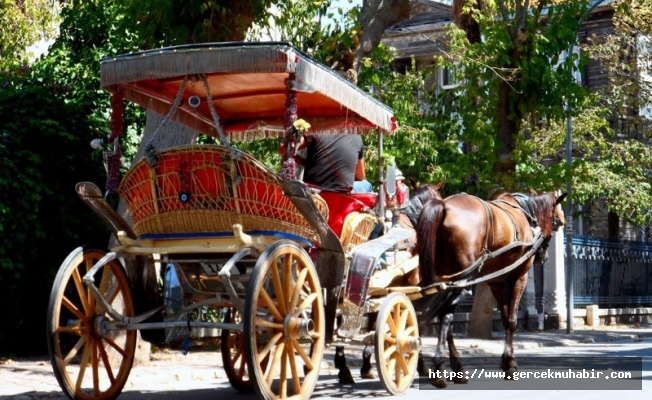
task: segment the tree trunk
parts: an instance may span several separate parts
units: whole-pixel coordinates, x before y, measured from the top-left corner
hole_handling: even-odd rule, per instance
[[[147,146],[152,145],[157,151],[176,146],[191,144],[195,142],[198,133],[176,122],[170,121],[161,128],[154,138],[154,134],[164,117],[148,110],[145,130],[136,154],[133,159],[132,165],[143,157]],[[123,257],[127,267],[127,272],[134,291],[133,295],[136,312],[138,313],[147,311],[157,305],[158,294],[156,273],[152,264],[140,256],[127,256]],[[143,331],[138,337],[136,355],[134,361],[135,365],[148,365],[151,351],[151,345],[149,341],[142,340]],[[131,224],[131,219],[127,211],[125,203],[121,199],[117,212]],[[111,237],[109,244],[109,249],[117,245],[117,238]],[[147,334],[156,334],[155,330],[147,331]]]
[[[492,339],[493,323],[493,317],[495,305],[495,301],[488,285],[484,283],[480,283],[475,286],[474,300],[468,326],[467,335],[470,338],[485,339]]]
[[[386,29],[392,25],[410,18],[410,0],[365,0],[363,3],[360,16],[360,25],[362,28],[362,32],[360,40],[360,46],[357,51],[357,61],[369,56],[372,52],[379,44]]]
[[[510,112],[511,100],[513,89],[507,82],[502,81],[499,86],[498,95],[498,138],[500,145],[497,164],[497,171],[510,175],[513,175],[515,168],[515,163],[512,156],[515,146],[515,137],[518,132],[518,128],[516,123]]]

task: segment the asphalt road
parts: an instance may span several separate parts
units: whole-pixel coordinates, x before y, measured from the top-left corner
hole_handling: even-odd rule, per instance
[[[639,334],[627,335],[602,334],[592,343],[579,343],[570,341],[562,334],[549,334],[548,338],[557,338],[556,342],[538,347],[537,342],[517,339],[517,358],[522,372],[531,370],[528,360],[533,360],[537,371],[545,371],[544,357],[555,357],[553,363],[564,364],[573,360],[572,369],[592,367],[596,371],[607,372],[617,370],[622,361],[632,356],[641,357],[641,377],[624,384],[640,384],[640,389],[623,388],[623,381],[586,380],[590,383],[574,380],[570,383],[531,377],[512,382],[501,379],[471,379],[467,385],[456,385],[451,382],[446,389],[434,389],[424,381],[422,386],[416,381],[401,398],[431,400],[436,396],[437,400],[493,400],[528,399],[616,400],[615,395],[629,399],[652,399],[652,330],[648,329]],[[204,400],[227,399],[248,400],[257,398],[256,394],[241,394],[230,387],[222,369],[219,353],[192,353],[186,356],[174,354],[154,360],[151,365],[134,367],[119,400],[180,400],[191,399]],[[30,400],[35,399],[65,399],[47,359],[40,359],[0,362],[0,399]],[[361,380],[358,373],[359,361],[354,354],[349,355],[351,370],[357,382],[352,385],[340,385],[337,381],[337,370],[332,368],[331,358],[326,354],[319,381],[311,398],[316,399],[357,399],[377,397],[390,398],[379,379]],[[463,361],[468,372],[477,373],[482,368],[497,370],[503,343],[499,340],[476,343],[470,339],[459,340],[459,346],[463,350]],[[518,385],[525,390],[514,390]]]

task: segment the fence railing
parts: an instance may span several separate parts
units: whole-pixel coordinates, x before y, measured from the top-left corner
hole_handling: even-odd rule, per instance
[[[574,304],[576,308],[582,308],[586,306],[595,304],[602,308],[612,308],[652,306],[652,244],[643,242],[621,241],[593,238],[573,235],[573,284]]]

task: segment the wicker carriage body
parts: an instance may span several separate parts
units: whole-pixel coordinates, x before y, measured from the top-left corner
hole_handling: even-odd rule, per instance
[[[190,237],[210,234],[231,235],[235,224],[241,224],[245,233],[300,238],[305,242],[313,242],[317,239],[315,233],[291,201],[283,194],[280,178],[261,163],[246,153],[238,152],[234,159],[230,150],[218,145],[192,145],[172,148],[156,153],[156,162],[143,158],[132,166],[122,180],[119,189],[120,196],[124,199],[133,222],[134,232],[140,237],[173,235]],[[328,213],[326,203],[316,195],[314,199],[323,215]]]

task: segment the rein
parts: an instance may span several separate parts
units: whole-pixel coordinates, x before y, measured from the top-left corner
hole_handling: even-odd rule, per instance
[[[493,214],[487,203],[483,200],[476,197],[480,202],[484,208],[487,216],[487,229],[484,246],[481,257],[469,267],[457,273],[440,277],[447,280],[460,279],[452,284],[468,282],[460,286],[462,287],[485,281],[507,273],[514,269],[538,250],[543,241],[543,234],[538,226],[536,218],[531,215],[531,210],[524,197],[521,199],[515,196],[519,205],[514,204],[502,199],[495,200],[490,202],[508,214],[514,224],[513,216],[506,210],[498,206],[497,203],[503,203],[510,206],[515,209],[520,209],[524,214],[529,222],[531,227],[537,231],[536,235],[531,242],[525,242],[518,240],[518,235],[510,244],[492,252],[488,248],[488,243],[489,233],[493,228]],[[484,277],[471,281],[466,281],[463,279],[480,272],[485,261],[490,258],[494,258],[516,247],[522,247],[532,246],[532,248],[521,257],[516,263],[505,269],[502,269]],[[433,286],[445,282],[436,282]],[[527,211],[523,205],[527,205]]]
[[[461,272],[474,271],[489,258],[497,257],[499,255],[518,246],[532,246],[529,250],[515,262],[508,267],[500,270],[488,275],[472,280],[461,279],[453,282],[436,282],[421,289],[424,291],[439,286],[461,288],[477,284],[505,274],[511,271],[519,266],[536,252],[544,241],[543,233],[539,230],[531,242],[514,242],[509,245],[502,248],[493,253],[485,254],[470,267]]]

